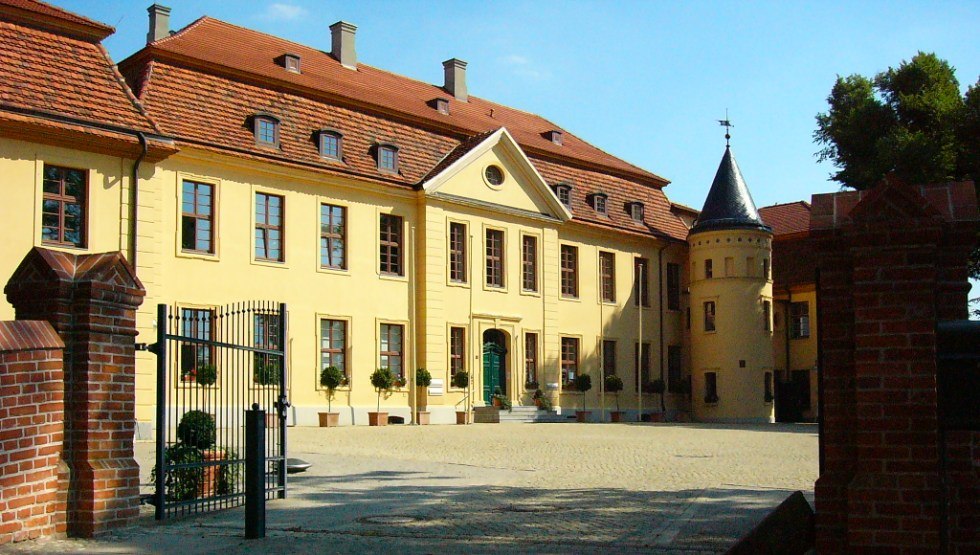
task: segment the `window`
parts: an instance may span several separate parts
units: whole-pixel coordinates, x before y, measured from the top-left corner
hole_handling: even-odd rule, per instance
[[[600,193],[595,193],[592,198],[592,204],[594,209],[598,214],[605,215],[608,213],[607,208],[607,195]]]
[[[342,150],[342,135],[334,131],[322,131],[320,134],[320,153],[324,158],[328,158],[336,160],[341,160],[343,155]]]
[[[578,367],[579,347],[579,338],[561,337],[561,364],[562,380],[563,386],[567,387],[571,385],[577,374]]]
[[[495,165],[490,165],[485,169],[484,176],[488,183],[494,186],[499,186],[503,184],[504,180],[504,174],[502,169]]]
[[[644,205],[639,202],[634,202],[630,204],[630,214],[632,219],[639,222],[644,222]]]
[[[712,259],[705,259],[705,279],[711,279],[713,276],[713,264]]]
[[[380,270],[382,274],[403,276],[402,251],[402,217],[386,214],[380,214]]]
[[[45,164],[43,171],[42,230],[42,243],[85,248],[85,230],[87,206],[87,171],[54,166]]]
[[[464,283],[467,281],[466,272],[466,255],[467,225],[456,222],[450,222],[449,235],[449,259],[450,281],[458,283]]]
[[[280,350],[280,319],[278,314],[259,313],[254,315],[253,324],[253,333],[254,347],[261,349]],[[272,385],[279,384],[281,369],[279,356],[255,352],[253,356],[253,375],[254,381],[261,385]]]
[[[688,306],[686,309],[686,329],[690,330],[691,328],[691,308]]]
[[[637,386],[643,388],[643,391],[647,391],[645,385],[651,383],[651,360],[650,343],[644,342],[641,354],[638,344],[634,343],[634,361],[637,371],[636,375],[637,379]]]
[[[719,399],[717,392],[717,374],[714,372],[707,372],[705,375],[705,395],[704,399],[705,403],[717,403]]]
[[[537,333],[525,333],[525,380],[527,385],[537,387],[538,381],[537,371],[538,367],[538,337]]]
[[[346,266],[346,208],[327,204],[320,204],[320,261],[321,267],[344,270]]]
[[[522,238],[522,290],[536,293],[538,289],[537,278],[537,238],[533,236],[525,235]]]
[[[763,259],[763,277],[767,279],[767,280],[771,278],[770,273],[770,267],[769,260],[767,259]]]
[[[791,322],[791,339],[802,339],[810,337],[808,301],[802,302],[794,302],[790,304]]]
[[[381,324],[380,331],[379,368],[387,368],[398,378],[404,378],[403,359],[403,334],[404,326],[395,324]]]
[[[261,146],[267,146],[278,147],[279,143],[279,122],[275,119],[269,116],[255,116],[255,128],[254,130],[257,144]]]
[[[811,408],[810,391],[810,374],[809,370],[793,370],[791,374],[791,379],[794,387],[793,388],[798,396],[799,405],[802,409],[806,410]]]
[[[214,254],[213,232],[213,185],[184,180],[182,188],[182,221],[181,238],[182,250],[210,254]]]
[[[206,366],[214,371],[215,358],[214,347],[209,344],[180,342],[180,358],[181,382],[197,382],[197,376]],[[205,341],[213,341],[214,310],[209,309],[185,309],[181,309],[180,326],[182,336]],[[205,385],[213,385],[212,382]]]
[[[570,245],[561,245],[560,250],[560,269],[561,295],[565,297],[578,298],[578,289],[577,260],[578,248]]]
[[[486,232],[486,285],[489,287],[500,288],[504,288],[504,232],[501,230],[488,229]]]
[[[666,267],[667,297],[667,306],[668,310],[680,310],[680,265],[673,263],[667,263]]]
[[[763,329],[767,332],[771,332],[772,330],[771,316],[772,310],[771,302],[766,299],[763,303]]]
[[[746,275],[750,277],[755,277],[756,274],[755,259],[754,257],[746,257]]]
[[[724,261],[725,265],[725,277],[731,277],[735,276],[735,272],[734,257],[725,257]]]
[[[601,298],[603,302],[616,302],[615,277],[615,254],[610,252],[600,252],[599,255],[601,286]]]
[[[281,196],[257,193],[255,199],[255,259],[280,262],[284,261],[282,244],[283,240],[283,222],[284,200]]]
[[[714,301],[704,302],[704,332],[715,331],[715,321],[716,307]]]
[[[682,375],[682,352],[680,346],[668,346],[667,371],[667,388],[670,393],[682,393],[683,386]]]
[[[343,320],[327,319],[320,319],[320,370],[331,366],[336,367],[344,376],[345,382],[350,379],[346,362],[347,338],[347,322]]]
[[[636,258],[634,262],[634,286],[633,290],[634,304],[638,306],[642,301],[642,306],[646,307],[650,307],[649,286],[648,276],[649,274],[649,261],[645,258]]]
[[[764,402],[768,403],[772,402],[774,398],[773,391],[773,372],[764,372]]]
[[[561,203],[567,207],[571,208],[571,187],[566,184],[560,184],[555,187],[557,197]]]
[[[457,373],[465,370],[465,328],[461,327],[450,327],[450,378],[454,377]]]
[[[606,376],[617,374],[616,341],[612,340],[603,340],[602,345],[602,353],[603,369]]]
[[[398,148],[392,145],[380,145],[378,148],[378,169],[385,172],[398,173]]]

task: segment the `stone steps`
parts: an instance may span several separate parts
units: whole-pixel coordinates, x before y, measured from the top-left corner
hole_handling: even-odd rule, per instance
[[[474,407],[474,423],[562,423],[575,421],[574,413],[569,415],[559,415],[553,410],[546,411],[541,410],[534,406],[514,406],[511,410],[501,409],[494,407]]]

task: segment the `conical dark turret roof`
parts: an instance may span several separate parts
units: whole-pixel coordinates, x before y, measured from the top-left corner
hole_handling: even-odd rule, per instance
[[[715,176],[703,207],[691,233],[706,231],[732,229],[756,229],[771,232],[771,228],[764,223],[760,216],[729,147],[727,147]]]

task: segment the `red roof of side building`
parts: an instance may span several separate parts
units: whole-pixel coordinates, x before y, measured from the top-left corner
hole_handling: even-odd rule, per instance
[[[771,227],[775,238],[796,234],[808,232],[810,225],[811,205],[804,201],[798,201],[789,203],[781,204],[760,208],[759,213],[765,223]]]
[[[368,180],[391,185],[415,187],[448,157],[461,154],[475,138],[506,126],[550,186],[565,181],[572,186],[574,220],[589,224],[683,240],[688,232],[660,189],[667,182],[565,133],[562,147],[552,143],[543,133],[558,128],[543,118],[469,96],[469,103],[450,99],[450,115],[441,114],[428,104],[432,99],[450,97],[443,89],[359,64],[357,71],[342,67],[338,61],[323,52],[206,17],[175,34],[155,42],[119,65],[152,118],[181,144]],[[256,114],[268,114],[280,120],[278,149],[257,145],[249,123]],[[342,133],[343,161],[328,160],[319,155],[315,132],[328,128]],[[380,142],[398,146],[399,172],[395,175],[378,171],[374,150]],[[598,215],[584,200],[594,191],[609,194],[609,216]],[[302,74],[288,72],[274,60],[287,53],[300,55]],[[644,223],[635,222],[626,214],[626,202],[642,201],[647,209]]]
[[[32,124],[42,127],[60,126],[68,133],[75,133],[84,128],[94,131],[72,143],[70,138],[63,143],[45,133],[36,134],[37,141],[71,145],[87,150],[102,150],[116,154],[135,155],[138,151],[137,131],[159,136],[159,130],[147,116],[125,83],[100,41],[113,32],[112,28],[42,3],[29,0],[0,0],[0,102],[0,134],[20,139],[34,140],[29,128]],[[158,158],[174,148],[153,141],[151,158]],[[105,137],[108,142],[99,140],[99,136]]]

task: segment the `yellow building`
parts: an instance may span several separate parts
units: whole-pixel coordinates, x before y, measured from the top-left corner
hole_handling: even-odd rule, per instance
[[[151,6],[148,45],[119,64],[120,78],[109,82],[139,123],[126,128],[123,153],[93,153],[90,143],[49,140],[33,129],[18,135],[0,126],[0,164],[16,194],[1,210],[12,226],[0,271],[6,277],[32,245],[88,252],[123,250],[148,290],[138,317],[140,341],[152,342],[156,334],[156,304],[164,302],[183,314],[206,319],[217,307],[246,299],[270,299],[288,304],[289,423],[313,426],[328,402],[318,379],[323,366],[336,365],[348,379],[331,404],[345,424],[364,424],[377,399],[368,377],[377,367],[389,367],[408,382],[381,402],[390,414],[411,420],[414,407],[426,406],[433,423],[452,423],[467,394],[451,385],[456,371],[472,375],[471,404],[483,406],[497,387],[516,405],[528,405],[539,388],[562,414],[584,406],[597,422],[618,404],[628,419],[690,417],[709,419],[767,419],[773,403],[764,403],[763,373],[773,371],[770,331],[702,334],[700,316],[704,298],[729,294],[711,289],[730,281],[745,314],[718,311],[719,323],[761,317],[762,301],[772,299],[771,284],[762,270],[771,242],[765,228],[687,233],[698,212],[671,203],[663,193],[667,180],[609,155],[542,118],[467,94],[465,61],[444,61],[444,84],[419,83],[363,64],[356,57],[354,26],[340,21],[331,27],[331,53],[205,17],[172,34],[168,8]],[[43,214],[46,164],[77,168],[85,175],[86,193],[77,203],[87,222],[71,245],[50,242]],[[42,4],[0,0],[0,18],[6,30],[36,28],[35,20],[59,19],[59,33],[70,34],[76,25],[100,25]],[[708,354],[747,341],[750,376],[719,379],[719,403],[704,405],[705,371],[731,365]],[[140,352],[137,371],[138,435],[152,435],[155,388],[155,357]],[[688,281],[688,271],[707,255],[720,264],[738,255],[732,279]],[[729,254],[695,242],[717,237],[752,240]],[[426,368],[435,379],[427,390],[414,394],[414,369]],[[604,391],[603,376],[620,375],[626,387],[615,399]],[[571,379],[584,372],[593,377],[593,388],[584,394],[571,390]],[[101,73],[117,75],[102,50]],[[36,127],[49,116],[31,113],[23,116]],[[192,376],[183,376],[173,390],[192,385]],[[100,111],[91,118],[122,126]],[[102,25],[92,46],[112,30]],[[0,116],[15,110],[4,100]],[[44,67],[65,67],[53,58]]]

